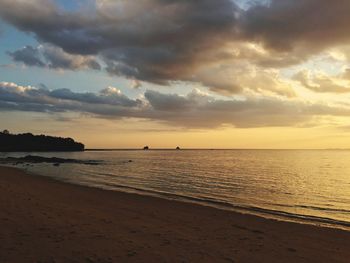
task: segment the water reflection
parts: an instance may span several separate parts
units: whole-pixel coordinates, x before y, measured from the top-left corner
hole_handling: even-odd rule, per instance
[[[37,153],[48,157],[56,157],[80,159],[105,160],[104,166],[89,166],[77,164],[64,164],[58,168],[48,164],[42,164],[27,168],[31,171],[75,183],[81,183],[111,189],[138,189],[152,192],[165,193],[211,201],[225,203],[235,206],[294,214],[306,215],[350,222],[350,151],[273,150],[188,150],[186,151],[125,151],[103,152],[63,153]],[[21,156],[26,155],[17,153],[9,155]]]

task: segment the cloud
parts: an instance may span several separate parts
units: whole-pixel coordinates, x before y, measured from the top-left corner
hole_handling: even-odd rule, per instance
[[[113,87],[109,87],[97,93],[76,93],[67,89],[61,89],[51,90],[44,88],[39,88],[28,86],[19,86],[14,83],[2,82],[0,84],[0,108],[7,110],[29,111],[42,112],[71,112],[89,113],[104,116],[113,116],[116,118],[121,117],[126,110],[131,113],[132,109],[138,107],[143,103],[139,100],[134,100],[130,99],[124,95],[117,89]]]
[[[164,95],[156,91],[147,91],[144,95],[153,108],[153,109],[157,111],[172,112],[186,111],[193,107],[192,103],[196,101],[192,101],[185,97],[177,94]]]
[[[118,106],[129,107],[134,107],[141,103],[139,100],[132,100],[123,94],[122,94],[120,90],[114,87],[109,87],[102,90],[98,94],[92,93],[79,93],[73,92],[68,89],[57,89],[49,92],[49,96],[53,98],[73,101],[92,104],[101,104]]]
[[[38,49],[31,46],[26,46],[21,49],[14,52],[9,52],[7,53],[11,56],[14,61],[18,62],[22,62],[26,65],[29,66],[33,66],[44,67],[45,65],[44,61],[43,63],[40,57],[40,53]]]
[[[46,67],[54,69],[73,70],[87,69],[100,70],[101,68],[100,64],[91,56],[74,55],[66,53],[60,48],[50,45],[42,45],[37,47],[27,46],[13,52],[7,52],[12,58],[15,62],[21,62],[28,66]]]
[[[342,75],[343,78],[349,80],[350,82],[350,68],[347,68],[343,74]]]
[[[134,80],[136,79],[132,80],[131,85],[132,88],[137,89],[141,88],[142,87],[142,83],[138,80]]]
[[[15,64],[0,64],[0,68],[10,69],[11,68],[15,68]]]
[[[73,69],[90,68],[99,69],[97,61],[103,61],[104,68],[109,74],[123,76],[139,83],[143,81],[167,86],[178,81],[200,83],[221,94],[240,94],[247,90],[263,94],[269,92],[288,97],[294,96],[294,91],[284,82],[268,71],[263,71],[299,64],[327,49],[349,44],[350,4],[349,0],[285,0],[255,1],[241,9],[233,0],[190,0],[186,1],[164,0],[91,0],[89,8],[67,11],[58,7],[52,0],[0,0],[0,18],[25,32],[31,32],[43,46],[43,51],[33,47],[13,52],[12,57],[29,65]],[[239,73],[242,63],[262,71],[254,83],[250,70],[244,77],[244,71]]]
[[[197,90],[194,90],[186,96],[180,96],[176,94],[164,94],[157,92],[153,92],[145,94],[153,109],[157,109],[153,116],[174,125],[196,128],[209,127],[218,127],[224,125],[231,125],[242,128],[283,126],[294,126],[306,123],[310,121],[315,117],[324,116],[349,116],[350,112],[350,108],[337,107],[319,103],[311,103],[294,100],[284,100],[276,98],[263,97],[258,99],[250,98],[226,100],[220,100],[202,93]],[[178,107],[174,107],[177,103]]]
[[[196,89],[186,95],[172,94],[167,94],[149,90],[144,93],[144,99],[131,99],[124,95],[117,88],[111,87],[104,89],[97,93],[80,93],[65,89],[52,90],[27,86],[20,86],[13,83],[0,82],[0,111],[16,111],[53,113],[72,112],[91,115],[100,118],[112,119],[129,118],[137,118],[164,122],[172,126],[190,128],[212,128],[227,125],[243,128],[277,126],[293,126],[305,124],[318,117],[336,117],[341,116],[350,117],[350,108],[345,105],[330,105],[322,103],[315,103],[305,102],[294,99],[285,99],[270,97],[254,98],[250,97],[238,99],[222,100]]]
[[[350,2],[346,0],[339,0],[331,2],[327,0],[271,0],[269,4],[259,5],[253,6],[245,13],[242,24],[242,30],[248,39],[264,43],[267,48],[282,51],[292,51],[302,47],[312,50],[318,50],[345,42],[349,42],[348,26],[350,23],[349,11],[350,13]]]
[[[296,94],[291,84],[286,80],[282,80],[276,70],[266,69],[262,69],[247,63],[235,63],[237,64],[220,65],[204,69],[197,74],[196,80],[213,91],[224,95],[228,95],[236,93],[244,93],[244,91],[252,91],[256,93],[267,95],[278,95],[288,97],[295,97]]]
[[[348,70],[339,76],[332,77],[327,75],[323,73],[317,73],[313,74],[307,70],[303,70],[294,75],[293,79],[297,81],[301,84],[306,88],[319,93],[350,93],[350,82],[348,78],[347,80]]]
[[[180,1],[166,0],[116,1],[96,0],[95,7],[88,11],[80,10],[76,12],[70,12],[59,9],[53,1],[43,0],[24,1],[20,0],[0,0],[0,16],[6,21],[23,31],[33,33],[41,43],[47,43],[60,48],[66,53],[82,56],[98,56],[106,65],[106,71],[111,74],[121,76],[138,81],[145,81],[168,86],[172,81],[193,81],[197,71],[205,64],[216,63],[223,58],[221,47],[230,42],[236,34],[236,25],[242,11],[232,0],[201,0]],[[47,56],[50,60],[52,56]]]

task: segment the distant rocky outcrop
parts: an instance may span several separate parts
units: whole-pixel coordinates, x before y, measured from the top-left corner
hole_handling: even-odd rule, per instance
[[[6,130],[0,133],[0,152],[44,152],[55,151],[59,152],[66,151],[84,151],[85,147],[83,143],[76,142],[71,138],[66,138],[56,137],[41,135],[34,135],[30,133],[18,134],[11,134]]]
[[[180,150],[180,147],[178,146],[177,145],[176,150]]]
[[[149,146],[144,146],[143,150],[149,150]]]

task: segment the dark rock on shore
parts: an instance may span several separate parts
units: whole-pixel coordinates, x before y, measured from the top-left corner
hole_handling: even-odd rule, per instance
[[[102,163],[102,161],[91,160],[87,160],[67,159],[54,157],[50,158],[38,156],[26,155],[28,156],[16,158],[14,157],[9,157],[0,159],[0,164],[16,164],[14,165],[21,164],[25,164],[46,163],[51,163],[55,166],[59,166],[60,164],[69,163],[81,164],[90,165],[98,165]]]

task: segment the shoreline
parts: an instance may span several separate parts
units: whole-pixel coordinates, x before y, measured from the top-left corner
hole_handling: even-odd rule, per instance
[[[350,221],[343,221],[326,217],[319,217],[311,215],[295,214],[277,210],[273,210],[257,207],[248,207],[212,200],[208,200],[195,197],[175,194],[164,192],[159,192],[152,190],[147,190],[129,186],[119,185],[108,186],[104,185],[90,185],[86,183],[73,182],[61,180],[56,177],[47,176],[26,170],[22,167],[6,166],[22,171],[27,174],[34,176],[44,177],[57,182],[107,191],[123,193],[148,197],[156,198],[183,203],[188,203],[211,208],[247,215],[255,216],[267,219],[315,226],[338,229],[346,231],[350,231]]]
[[[108,191],[123,193],[142,196],[162,199],[176,202],[193,204],[196,205],[245,215],[254,216],[266,219],[299,224],[338,229],[350,232],[350,222],[337,220],[332,218],[320,217],[309,215],[295,214],[276,210],[272,210],[256,207],[246,207],[218,201],[202,199],[194,197],[174,194],[165,192],[159,192],[150,190],[146,190],[133,187],[118,185],[111,187],[94,186],[86,184],[60,181],[60,180],[53,177],[47,177],[56,181],[86,187]],[[32,174],[36,177],[41,175]]]
[[[282,262],[313,262],[346,262],[350,255],[348,248],[350,244],[350,232],[339,229],[269,219],[258,216],[214,208],[197,204],[130,193],[111,191],[66,183],[42,176],[32,176],[17,168],[0,167],[0,222],[4,231],[0,235],[0,262],[105,262],[128,261],[136,262],[149,261],[177,262],[181,261],[222,262]]]

